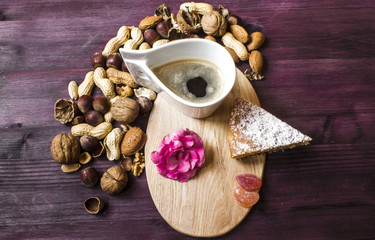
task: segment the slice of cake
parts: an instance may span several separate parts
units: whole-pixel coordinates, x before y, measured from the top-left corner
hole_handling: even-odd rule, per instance
[[[308,145],[312,139],[274,116],[262,108],[246,100],[240,98],[236,100],[230,118],[228,132],[229,144],[232,158],[239,158],[262,153],[277,151],[282,149],[291,148],[302,145]]]

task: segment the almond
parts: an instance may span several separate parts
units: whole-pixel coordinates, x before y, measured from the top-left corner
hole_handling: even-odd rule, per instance
[[[239,63],[239,58],[235,51],[228,47],[224,47],[229,53],[230,54],[232,58],[235,63]]]
[[[259,51],[255,50],[251,51],[249,59],[249,64],[253,71],[258,74],[261,72],[263,65],[263,59],[262,55]]]
[[[245,29],[242,26],[238,25],[229,25],[230,31],[236,39],[242,43],[247,43],[249,39],[249,35]]]
[[[265,40],[265,36],[260,32],[255,32],[250,35],[250,41],[247,45],[248,50],[251,51],[255,49],[257,49],[261,47]]]
[[[129,156],[134,154],[140,150],[142,149],[146,142],[147,138],[147,136],[140,128],[136,127],[132,127],[125,135],[122,141],[121,146],[121,154],[124,156]]]
[[[149,16],[145,18],[139,23],[138,29],[144,30],[152,28],[157,25],[157,24],[163,20],[162,16]]]

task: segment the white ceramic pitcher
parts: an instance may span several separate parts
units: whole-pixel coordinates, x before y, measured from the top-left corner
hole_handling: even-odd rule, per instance
[[[122,48],[119,50],[126,65],[130,73],[138,84],[152,89],[158,93],[162,91],[166,92],[168,97],[168,101],[177,109],[187,116],[195,118],[204,118],[210,116],[220,105],[232,89],[236,78],[236,68],[231,56],[226,49],[219,44],[209,40],[201,39],[184,39],[171,42],[153,49],[141,50],[129,50]],[[208,61],[216,65],[222,71],[223,79],[223,90],[221,96],[212,101],[205,103],[193,103],[183,99],[175,94],[160,81],[150,69],[172,62],[187,59],[196,59]]]

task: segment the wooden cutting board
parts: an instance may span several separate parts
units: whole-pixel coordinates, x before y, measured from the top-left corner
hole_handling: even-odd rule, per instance
[[[242,97],[259,105],[259,101],[253,88],[241,71],[237,69],[237,78],[234,88],[224,102],[213,115],[205,119],[193,119],[182,114],[165,100],[165,93],[159,93],[150,116],[147,131],[148,138],[145,148],[146,176],[151,195],[157,209],[166,222],[176,230],[184,234],[197,237],[213,237],[222,235],[233,229],[244,219],[251,209],[239,206],[233,199],[233,189],[236,183],[235,176],[242,173],[252,173],[261,178],[265,163],[265,155],[237,160],[231,158],[227,138],[228,122],[235,98]],[[205,167],[200,170],[194,178],[184,183],[162,177],[158,172],[156,167],[150,158],[151,151],[156,150],[163,137],[179,128],[188,128],[196,132],[203,139],[205,151]]]

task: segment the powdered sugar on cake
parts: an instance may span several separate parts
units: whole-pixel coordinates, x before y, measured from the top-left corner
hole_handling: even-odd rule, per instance
[[[265,110],[250,102],[243,99],[237,99],[234,106],[229,123],[229,143],[231,150],[232,157],[240,157],[246,155],[251,155],[266,152],[274,151],[285,148],[308,144],[312,139],[274,116]]]

